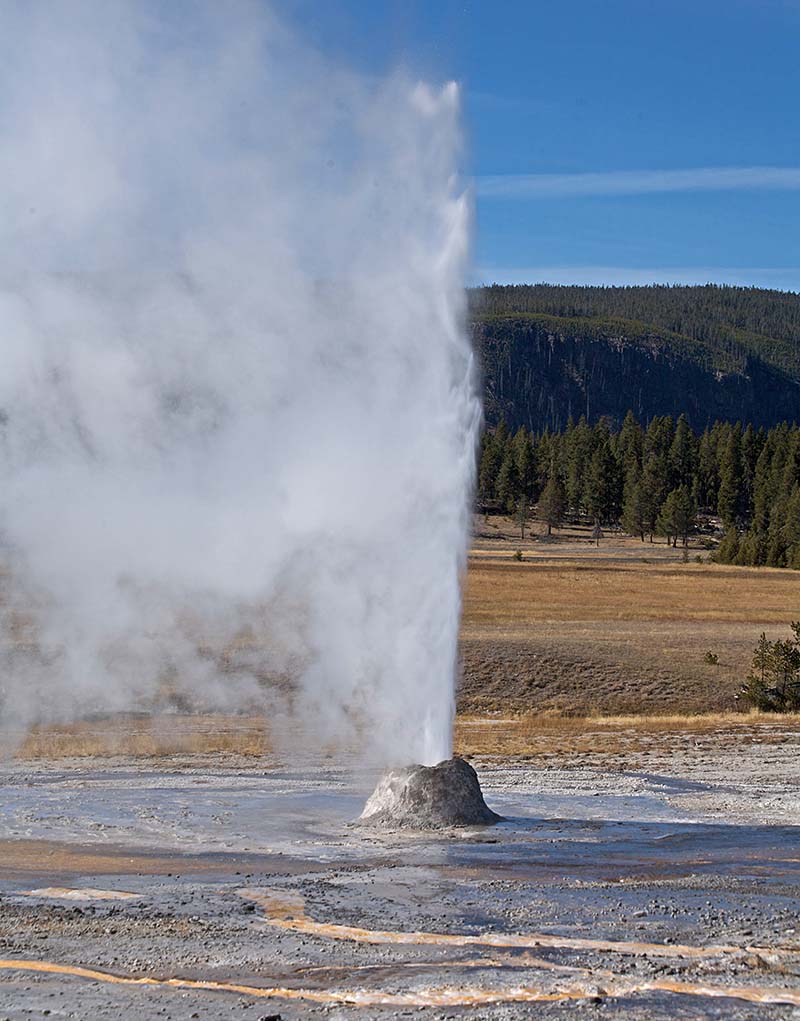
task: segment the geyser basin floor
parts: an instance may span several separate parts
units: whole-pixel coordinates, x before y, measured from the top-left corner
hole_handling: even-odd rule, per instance
[[[591,765],[545,769],[520,761],[476,762],[488,802],[510,818],[496,827],[453,835],[369,833],[350,825],[374,779],[320,762],[297,768],[271,760],[168,760],[145,766],[130,760],[83,763],[6,763],[0,781],[0,1018],[20,1019],[49,1010],[53,1016],[150,1018],[309,1017],[334,1015],[355,1019],[399,1017],[417,1008],[425,1018],[562,1018],[596,1016],[621,1018],[791,1018],[797,1009],[790,1003],[761,1004],[741,997],[790,998],[800,989],[800,876],[800,813],[790,785],[797,779],[797,741],[753,751],[747,762],[706,752],[700,761],[676,757],[671,770],[652,772],[652,756],[631,759],[625,772],[607,772],[601,756]],[[87,977],[55,971],[12,970],[13,959],[104,973]],[[785,805],[780,823],[768,825],[758,816],[758,798]],[[110,981],[129,978],[180,979],[183,985],[140,985]],[[69,899],[59,888],[100,891],[94,900]],[[101,894],[116,890],[137,895],[119,901]],[[276,990],[272,1000],[257,993],[266,987]],[[755,789],[762,771],[773,779]]]

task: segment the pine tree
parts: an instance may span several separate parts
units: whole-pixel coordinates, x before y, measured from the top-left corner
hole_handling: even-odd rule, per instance
[[[707,510],[715,508],[717,504],[718,478],[718,468],[715,448],[708,430],[705,430],[699,442],[697,462],[697,496],[700,506]]]
[[[560,465],[555,454],[551,460],[548,480],[541,495],[538,507],[539,516],[547,523],[547,535],[551,536],[553,527],[559,528],[563,521],[567,499],[565,486],[561,477]]]
[[[663,454],[653,454],[646,459],[643,470],[641,486],[646,526],[645,530],[650,536],[651,542],[655,531],[657,518],[668,492],[668,479],[669,475],[667,457]]]
[[[514,514],[515,523],[520,527],[520,538],[524,540],[525,536],[525,531],[530,515],[528,498],[523,494],[519,499]]]
[[[506,447],[505,455],[497,477],[496,494],[502,509],[507,513],[513,513],[522,494],[522,485],[518,473],[516,460],[512,444],[508,443]]]
[[[697,441],[689,426],[686,416],[682,414],[678,420],[669,455],[670,484],[673,489],[683,486],[691,488],[695,475],[697,456]]]
[[[779,712],[794,711],[800,708],[800,622],[792,622],[793,637],[787,640],[769,641],[763,631],[754,650],[751,672],[742,690],[745,697],[757,708],[763,711]]]
[[[535,490],[540,494],[548,480],[552,458],[559,449],[559,437],[553,435],[546,429],[534,442],[534,455],[536,474],[536,481]]]
[[[800,484],[795,483],[786,503],[784,530],[784,538],[786,550],[786,565],[796,569],[800,566]]]
[[[770,512],[772,504],[776,495],[774,491],[772,465],[775,454],[775,439],[774,434],[770,432],[756,462],[753,484],[753,527],[757,534],[765,534],[769,526]]]
[[[567,505],[575,514],[579,514],[584,503],[585,483],[592,452],[592,432],[582,415],[577,424],[570,433],[565,434],[564,441],[565,479]]]
[[[529,501],[533,499],[536,485],[535,470],[535,453],[531,435],[521,426],[513,438],[512,445],[513,455],[515,460],[517,474],[522,493]]]
[[[754,530],[750,529],[747,533],[740,537],[735,563],[741,566],[749,566],[755,564],[759,555],[759,546],[758,537]]]
[[[717,421],[698,438],[681,415],[676,424],[667,416],[652,420],[645,434],[630,411],[618,432],[603,418],[591,429],[584,418],[561,434],[546,432],[534,437],[523,426],[511,437],[503,422],[483,436],[480,449],[477,497],[485,512],[495,506],[515,517],[524,535],[528,511],[552,481],[545,504],[554,506],[559,524],[570,505],[567,482],[570,475],[575,510],[589,512],[596,522],[622,522],[628,533],[641,536],[667,533],[674,544],[688,533],[678,520],[680,513],[694,519],[698,506],[707,511],[718,508],[727,528],[715,558],[720,562],[800,568],[800,427],[782,424],[765,431]]]
[[[485,514],[488,507],[495,499],[497,478],[502,462],[502,452],[497,444],[495,432],[486,432],[482,440],[478,474],[478,499]]]
[[[645,538],[645,532],[648,526],[647,508],[639,478],[639,473],[632,467],[627,476],[624,489],[622,515],[622,526],[629,535],[638,535],[643,542]]]
[[[585,495],[586,508],[591,517],[598,523],[611,523],[619,519],[620,499],[618,479],[618,466],[608,439],[604,439],[593,453],[586,482]]]
[[[741,456],[741,429],[737,424],[731,431],[720,462],[720,481],[718,497],[718,513],[725,527],[730,528],[736,526],[742,518],[743,492],[743,476]]]
[[[768,691],[768,677],[770,669],[772,654],[772,644],[767,638],[765,632],[762,632],[753,653],[751,672],[748,676],[742,690],[742,694],[756,708],[762,711],[768,711],[774,708],[771,695]]]
[[[782,493],[773,504],[770,514],[770,523],[766,538],[766,565],[772,567],[785,567],[787,562],[787,544],[785,530],[789,500],[789,496]]]
[[[621,465],[623,476],[626,480],[631,470],[641,471],[644,437],[644,433],[633,412],[629,410],[625,418],[618,437],[617,451],[618,459]]]
[[[668,541],[672,540],[672,545],[677,546],[678,539],[682,539],[685,547],[688,541],[688,536],[696,524],[697,507],[694,503],[688,486],[683,485],[669,492],[658,516],[656,527],[658,533],[666,536]]]
[[[654,456],[662,456],[668,459],[674,437],[675,428],[672,418],[668,416],[660,416],[652,419],[645,434],[643,446],[643,458],[646,460]]]
[[[714,560],[719,563],[728,564],[736,563],[739,550],[740,540],[739,535],[736,529],[732,527],[727,530],[714,554]]]
[[[794,427],[787,438],[786,455],[781,482],[781,490],[785,493],[790,493],[794,485],[800,481],[800,429]]]
[[[742,435],[741,451],[742,455],[743,484],[744,488],[742,503],[744,516],[748,521],[752,520],[754,509],[754,486],[757,462],[764,444],[764,433],[763,428],[757,432],[753,429],[752,424],[748,424]]]

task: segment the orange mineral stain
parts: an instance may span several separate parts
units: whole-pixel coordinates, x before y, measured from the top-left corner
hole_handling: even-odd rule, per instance
[[[257,998],[295,1000],[325,1004],[341,1004],[357,1006],[478,1006],[496,1003],[535,1002],[553,1002],[591,998],[602,996],[610,998],[651,991],[662,991],[686,995],[720,998],[733,998],[755,1003],[800,1005],[800,993],[789,989],[769,987],[715,986],[704,984],[661,981],[639,982],[619,980],[602,987],[572,986],[551,990],[529,986],[514,986],[499,988],[442,987],[399,992],[360,989],[352,990],[321,990],[281,987],[260,987],[228,982],[144,976],[123,976],[94,969],[43,961],[0,959],[0,970],[20,971],[72,976],[116,985],[224,992],[229,992]]]
[[[611,952],[624,955],[695,959],[705,959],[735,954],[756,953],[771,955],[800,955],[800,947],[781,947],[771,948],[750,946],[718,945],[700,946],[605,940],[536,933],[522,934],[488,932],[479,935],[367,929],[330,923],[317,922],[307,917],[303,907],[293,916],[285,910],[288,902],[284,895],[261,890],[241,889],[239,895],[264,907],[268,924],[273,927],[304,934],[368,944],[455,946],[476,946],[529,949],[548,948]],[[277,910],[269,910],[273,900],[281,907]]]
[[[0,959],[0,970],[64,975],[117,985],[235,993],[257,998],[369,1007],[479,1006],[497,1003],[553,1002],[601,997],[611,998],[654,992],[699,997],[740,999],[751,1003],[800,1005],[800,990],[768,986],[728,986],[684,981],[631,979],[606,970],[556,964],[527,954],[478,957],[470,960],[387,962],[346,969],[347,974],[358,972],[453,968],[485,968],[499,971],[523,968],[549,973],[552,986],[513,984],[491,987],[439,986],[397,991],[370,988],[328,989],[277,986],[263,987],[231,982],[173,977],[127,976],[80,966],[44,961]],[[725,945],[695,946],[602,940],[541,934],[484,933],[480,935],[379,930],[317,922],[307,917],[302,897],[283,891],[243,888],[238,893],[263,908],[265,924],[282,930],[368,944],[421,945],[462,947],[473,946],[501,949],[561,948],[611,952],[616,954],[701,959],[750,952],[765,955],[799,954],[800,948],[760,948]],[[336,972],[343,969],[307,967],[299,973]]]

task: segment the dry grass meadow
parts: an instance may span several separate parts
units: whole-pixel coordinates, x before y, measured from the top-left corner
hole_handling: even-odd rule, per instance
[[[662,542],[653,545],[612,533],[595,546],[587,529],[573,528],[546,537],[540,524],[522,541],[508,519],[477,520],[466,582],[461,647],[463,664],[455,739],[456,750],[464,754],[580,754],[601,748],[623,754],[671,734],[737,733],[739,739],[781,741],[786,731],[800,729],[800,717],[769,717],[751,713],[734,697],[749,669],[753,645],[763,629],[771,638],[788,635],[790,620],[800,618],[800,574],[790,571],[729,567],[708,562],[708,549],[692,548],[688,557]],[[36,729],[14,745],[21,758],[124,755],[139,757],[204,754],[260,756],[271,750],[268,721],[257,717],[171,715],[164,717],[129,717]],[[708,651],[719,657],[716,665],[705,661]]]
[[[648,755],[657,750],[662,754],[710,743],[716,748],[733,747],[741,751],[749,744],[774,745],[791,743],[800,728],[800,714],[775,715],[756,712],[712,713],[694,715],[676,714],[669,716],[567,716],[544,712],[492,719],[482,716],[458,716],[455,730],[455,750],[458,754],[555,760],[576,765],[582,756],[589,757],[599,754],[619,757]]]
[[[710,741],[717,747],[732,746],[743,750],[748,744],[773,745],[789,743],[800,729],[800,715],[779,716],[749,712],[659,716],[565,716],[557,712],[531,712],[508,716],[459,714],[455,724],[454,751],[465,756],[519,757],[572,764],[599,754],[621,758],[651,754],[657,749],[661,754]],[[148,719],[125,717],[36,728],[16,746],[15,757],[24,760],[80,759],[116,757],[147,759],[169,756],[175,760],[196,761],[195,756],[212,756],[216,762],[229,761],[235,764],[239,757],[258,758],[276,750],[270,739],[270,722],[259,716],[173,715]]]
[[[750,667],[753,647],[762,629],[772,638],[789,635],[789,622],[800,617],[800,575],[793,571],[713,565],[703,547],[691,548],[686,562],[682,550],[610,533],[596,547],[586,529],[569,529],[550,538],[535,534],[522,542],[507,520],[479,520],[466,583],[462,643],[464,667],[459,702],[462,713],[523,713],[553,711],[563,715],[682,714],[731,712],[740,708],[735,696]],[[715,665],[705,661],[708,652],[719,658]]]
[[[138,758],[160,757],[167,755],[230,755],[260,756],[272,750],[268,735],[268,723],[264,718],[253,716],[185,715],[170,714],[166,716],[142,717],[118,716],[106,719],[38,727],[34,728],[26,735],[19,735],[15,755],[22,759],[78,758],[123,756]]]

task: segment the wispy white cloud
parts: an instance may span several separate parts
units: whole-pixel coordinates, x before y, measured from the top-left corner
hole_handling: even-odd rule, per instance
[[[777,190],[800,190],[800,167],[751,166],[747,167],[706,167],[687,169],[595,172],[572,174],[517,174],[478,176],[476,180],[476,190],[478,198],[493,199],[526,199],[595,196],[633,195],[667,192],[772,189]]]
[[[585,266],[529,266],[525,267],[479,266],[472,272],[473,284],[504,283],[540,283],[611,286],[616,285],[677,284],[698,284],[713,283],[743,286],[755,286],[790,291],[800,291],[800,267],[777,268],[771,267],[649,267]]]

